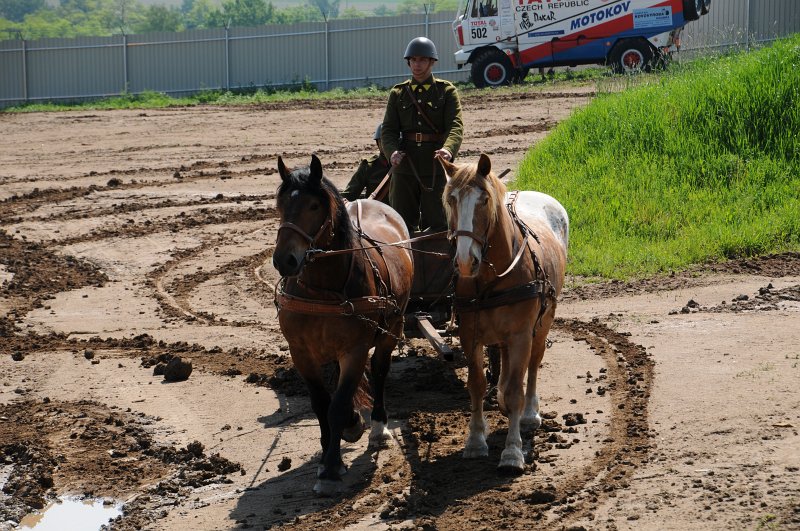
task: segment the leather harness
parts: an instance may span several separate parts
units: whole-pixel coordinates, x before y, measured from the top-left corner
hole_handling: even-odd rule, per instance
[[[330,251],[317,251],[322,258],[347,253],[353,255],[350,262],[350,268],[341,292],[323,290],[336,298],[332,299],[320,299],[304,297],[287,293],[285,289],[287,278],[282,277],[276,287],[274,302],[279,314],[282,310],[309,315],[334,316],[365,316],[384,317],[389,313],[400,314],[401,310],[391,291],[391,271],[386,263],[386,258],[377,242],[364,232],[361,227],[361,200],[357,203],[357,215],[353,225],[360,241],[366,240],[373,245]],[[355,262],[355,253],[363,251],[364,256],[372,271],[380,293],[376,295],[371,295],[353,298],[348,297],[344,290],[352,276]],[[289,222],[282,223],[278,230],[286,228],[296,231],[308,241],[310,246],[314,246],[327,227],[333,225],[329,217],[314,237],[310,237],[296,225]],[[377,249],[384,262],[384,265],[389,276],[387,285],[381,276],[375,263],[368,253],[368,249]],[[316,253],[309,249],[307,260],[312,261]],[[311,292],[316,290],[307,287]]]
[[[534,250],[527,244],[529,236],[539,242],[538,236],[518,217],[515,207],[518,191],[511,191],[505,205],[508,212],[522,236],[522,241],[516,254],[510,265],[480,292],[476,296],[460,297],[454,297],[454,311],[458,314],[468,314],[512,304],[539,297],[540,301],[540,310],[536,321],[539,321],[546,310],[548,300],[555,300],[555,289],[549,280]],[[535,280],[507,289],[498,291],[492,291],[493,284],[513,270],[521,258],[523,249],[528,248],[534,264],[535,274]],[[481,237],[470,231],[454,231],[450,237],[461,235],[469,236],[482,245],[485,251],[488,243],[486,237]]]

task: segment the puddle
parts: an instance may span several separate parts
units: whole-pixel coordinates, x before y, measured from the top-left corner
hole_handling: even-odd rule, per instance
[[[91,531],[98,530],[112,519],[122,514],[122,504],[118,502],[107,503],[102,500],[92,499],[63,498],[45,507],[41,512],[25,516],[21,521],[18,529],[34,529],[38,531]]]

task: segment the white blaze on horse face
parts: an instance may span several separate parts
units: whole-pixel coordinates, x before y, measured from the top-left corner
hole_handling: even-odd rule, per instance
[[[480,262],[482,249],[477,241],[473,238],[464,234],[457,235],[455,259],[459,274],[463,277],[470,277],[477,274],[477,266]],[[473,232],[475,210],[482,193],[478,188],[472,187],[464,189],[453,191],[458,213],[456,231],[463,231],[467,234]]]

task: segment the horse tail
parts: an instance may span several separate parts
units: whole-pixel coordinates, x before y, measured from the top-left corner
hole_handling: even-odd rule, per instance
[[[353,407],[357,410],[370,409],[371,411],[373,404],[373,398],[371,394],[371,386],[366,371],[361,379],[353,397]]]

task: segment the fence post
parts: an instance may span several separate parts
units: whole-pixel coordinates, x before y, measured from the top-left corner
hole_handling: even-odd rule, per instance
[[[229,27],[227,23],[225,26],[225,87],[226,91],[230,91],[230,64],[229,31]]]
[[[425,37],[428,38],[429,36],[429,15],[428,4],[423,4],[425,15]]]
[[[127,94],[129,90],[128,65],[128,55],[127,36],[124,32],[122,35],[123,53],[123,75],[124,87],[123,92]]]
[[[751,17],[752,13],[751,6],[751,0],[746,0],[746,24],[745,22],[746,30],[746,34],[745,38],[746,50],[749,52],[751,48]]]
[[[326,91],[330,89],[330,59],[329,48],[330,32],[329,23],[327,15],[324,17],[325,23],[325,89]]]
[[[24,38],[22,38],[22,70],[23,92],[23,97],[25,102],[28,103],[28,92],[27,69],[27,49],[26,42]]]

